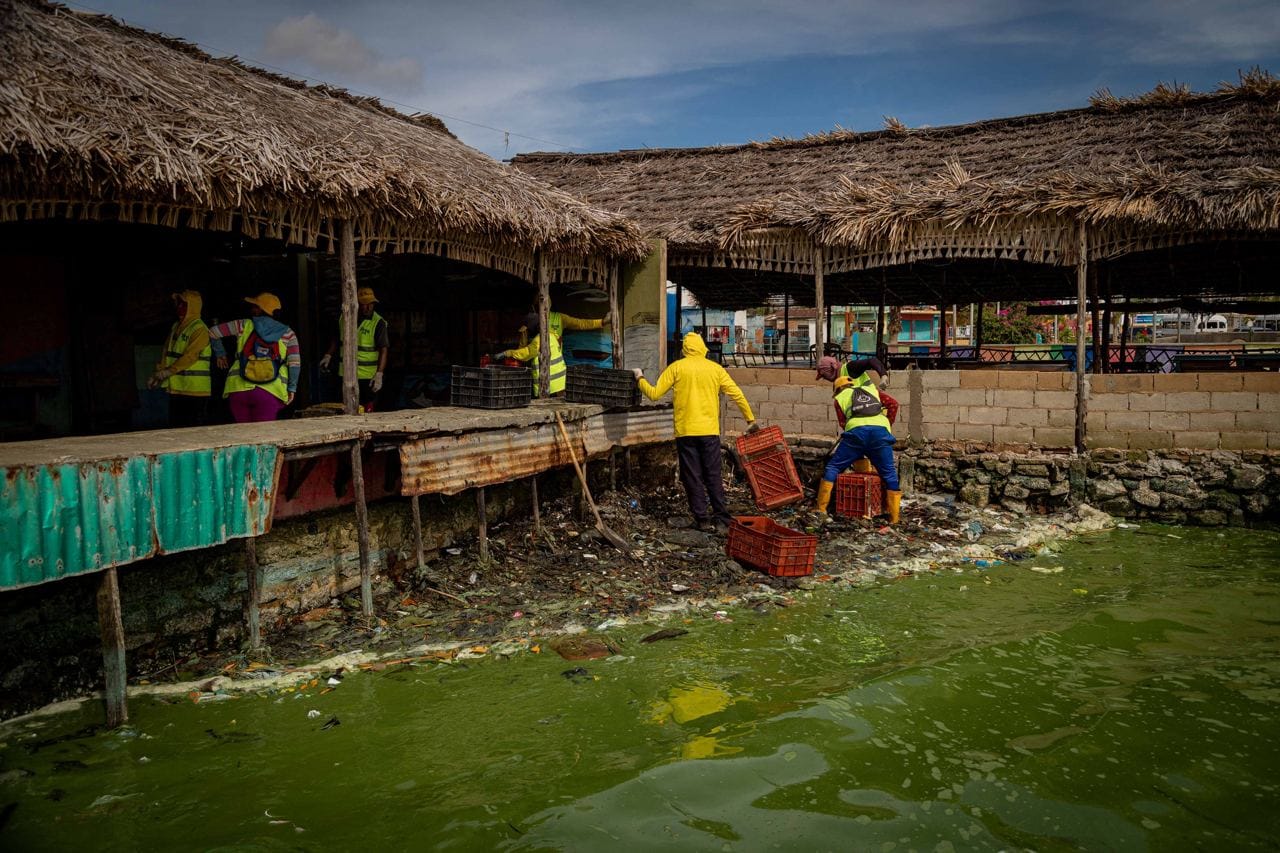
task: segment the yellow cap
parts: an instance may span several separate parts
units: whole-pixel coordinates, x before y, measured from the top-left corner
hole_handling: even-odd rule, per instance
[[[358,289],[357,296],[358,303],[362,305],[377,303],[378,301],[372,288],[368,287],[362,287]]]
[[[836,378],[833,384],[833,389],[836,394],[854,384],[854,380],[847,376],[841,376]]]
[[[257,306],[268,315],[274,315],[282,306],[280,299],[275,295],[269,292],[264,291],[253,297],[244,297],[246,302]]]

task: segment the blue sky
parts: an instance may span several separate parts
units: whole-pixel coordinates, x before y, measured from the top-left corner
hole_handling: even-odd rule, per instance
[[[186,38],[217,54],[229,54],[297,76],[380,97],[397,108],[440,114],[462,140],[500,159],[531,150],[601,150],[722,144],[818,132],[834,128],[877,129],[889,114],[912,126],[940,125],[1083,105],[1100,86],[1122,95],[1145,91],[1160,81],[1179,81],[1203,91],[1255,64],[1280,74],[1280,4],[1277,0],[1013,2],[1009,0],[899,0],[892,2],[813,0],[696,0],[617,3],[607,0],[478,0],[422,3],[409,0],[168,0],[91,0],[71,6],[107,12],[133,24]]]

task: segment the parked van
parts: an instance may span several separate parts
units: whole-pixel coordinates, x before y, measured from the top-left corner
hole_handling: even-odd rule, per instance
[[[1201,321],[1197,324],[1196,331],[1201,332],[1228,332],[1229,328],[1227,320],[1223,315],[1215,314]]]

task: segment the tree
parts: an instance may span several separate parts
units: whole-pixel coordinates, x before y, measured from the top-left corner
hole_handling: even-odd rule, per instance
[[[1044,331],[1041,320],[1026,315],[1026,303],[1011,303],[998,315],[992,306],[986,306],[983,313],[983,344],[1033,344],[1039,342],[1037,335],[1043,335]]]

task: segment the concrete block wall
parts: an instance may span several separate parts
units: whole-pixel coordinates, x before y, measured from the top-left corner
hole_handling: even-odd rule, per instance
[[[1280,374],[1263,372],[1090,376],[1086,424],[1087,447],[1150,450],[1177,448],[1220,450],[1280,449]],[[1033,445],[1048,448],[1074,448],[1077,378],[1070,372],[991,370],[897,371],[888,390],[902,406],[893,432],[900,441],[958,441],[997,445]],[[729,370],[762,422],[780,426],[788,436],[833,436],[837,429],[828,383],[816,380],[812,369],[751,368]],[[726,436],[738,435],[746,426],[734,405],[725,403],[723,429]]]

